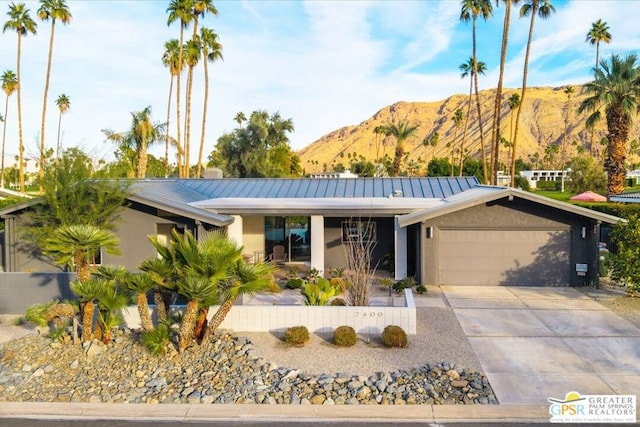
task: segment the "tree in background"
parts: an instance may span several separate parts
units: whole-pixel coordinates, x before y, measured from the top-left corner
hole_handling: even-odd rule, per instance
[[[397,123],[392,122],[385,125],[386,132],[386,136],[392,136],[395,138],[396,142],[395,154],[393,162],[392,173],[393,176],[398,176],[404,159],[404,155],[405,151],[404,146],[404,141],[410,137],[416,134],[419,127],[419,125],[412,125],[406,121],[401,121]]]
[[[167,107],[167,117],[165,133],[165,155],[164,159],[165,175],[164,173],[165,178],[169,176],[169,156],[170,134],[169,136],[171,106],[173,87],[175,78],[181,74],[184,62],[179,62],[179,52],[180,48],[178,39],[171,39],[165,43],[165,51],[162,58],[163,64],[169,69],[170,77],[170,82]],[[179,168],[182,161],[182,148],[178,142],[177,147],[177,163]],[[178,134],[180,133],[178,124]]]
[[[572,159],[569,164],[571,170],[566,181],[566,186],[572,193],[576,194],[588,191],[593,191],[600,194],[605,194],[607,185],[606,174],[601,164],[592,157],[583,155]]]
[[[6,95],[5,102],[5,107],[3,121],[3,128],[2,147],[0,160],[1,164],[0,169],[0,187],[4,188],[4,178],[5,166],[4,162],[5,154],[6,132],[8,113],[8,107],[9,97],[17,90],[18,84],[17,77],[14,72],[10,70],[5,70],[0,78],[1,86]]]
[[[604,165],[608,175],[607,190],[607,196],[622,193],[624,188],[624,179],[626,175],[625,162],[629,134],[632,123],[632,118],[640,109],[640,69],[637,63],[636,55],[631,54],[622,59],[617,55],[612,55],[610,62],[602,61],[596,73],[594,81],[587,83],[583,88],[583,92],[589,95],[579,106],[578,112],[591,111],[598,111],[602,106],[605,110],[608,133],[607,157]]]
[[[470,85],[469,90],[468,105],[460,148],[461,152],[460,163],[460,173],[462,173],[462,166],[464,159],[464,146],[466,139],[471,108],[472,93],[475,73],[484,75],[486,68],[486,64],[481,61],[477,61],[474,57],[470,57],[467,62],[460,65],[459,68],[461,72],[461,78],[470,77]],[[482,126],[480,109],[478,106],[478,121],[480,128],[480,145],[482,161],[485,165],[483,168],[483,175],[486,170],[486,159],[482,134]],[[480,181],[482,182],[486,182],[485,174]]]
[[[34,251],[44,246],[44,241],[62,226],[87,225],[108,230],[113,229],[129,192],[128,183],[120,181],[96,180],[91,179],[93,172],[92,158],[78,148],[69,148],[45,168],[44,191],[41,203],[34,205],[26,229],[26,237],[34,246]]]
[[[567,100],[565,105],[564,114],[564,128],[562,146],[562,151],[561,155],[562,157],[562,161],[565,162],[566,160],[566,152],[567,140],[568,126],[570,115],[570,108],[571,99],[575,91],[574,87],[569,85],[570,86],[566,86],[563,92],[567,97]]]
[[[61,141],[60,137],[61,133],[61,123],[62,115],[68,111],[70,107],[70,100],[68,96],[62,93],[55,101],[58,107],[59,111],[58,126],[57,131],[56,154],[56,159],[61,151]]]
[[[612,37],[607,23],[599,19],[596,22],[592,23],[592,27],[587,34],[585,41],[596,46],[596,52],[594,72],[594,79],[599,67],[600,45],[601,42],[610,43]],[[600,119],[601,115],[599,110],[593,110],[589,116],[586,123],[586,127],[590,132],[590,154],[595,155],[594,139],[595,125]]]
[[[8,14],[9,20],[4,23],[3,31],[12,30],[17,33],[17,79],[18,83],[17,90],[18,131],[19,137],[19,158],[18,162],[19,174],[19,191],[25,193],[24,178],[24,169],[25,165],[24,158],[24,149],[22,123],[21,94],[21,50],[22,38],[30,33],[36,34],[37,23],[30,17],[29,12],[24,3],[10,3]]]
[[[528,71],[528,67],[536,16],[538,16],[542,19],[546,19],[555,13],[555,9],[549,0],[524,0],[524,3],[520,10],[520,17],[531,16],[529,30],[528,38],[525,55],[523,73],[523,79],[520,98],[520,104],[517,109],[514,134],[512,142],[512,147],[513,155],[511,161],[511,186],[515,186],[515,172],[516,174],[515,160],[517,153],[518,132],[520,121],[522,108],[525,100]]]
[[[598,19],[598,20],[592,23],[592,26],[586,36],[586,42],[592,45],[596,45],[596,54],[595,61],[594,74],[598,69],[599,65],[600,43],[603,42],[609,44],[612,37],[608,26],[606,22],[602,21],[602,19]]]
[[[47,67],[43,99],[40,138],[40,154],[39,167],[40,193],[44,192],[42,183],[44,176],[45,150],[45,133],[46,111],[51,69],[53,50],[53,45],[55,30],[55,25],[58,20],[65,25],[71,22],[72,16],[65,0],[40,0],[40,7],[37,12],[38,18],[45,22],[51,19],[51,28],[48,52]]]
[[[214,62],[220,59],[223,59],[222,50],[222,46],[218,40],[218,35],[212,30],[202,26],[200,33],[200,39],[203,59],[205,83],[203,105],[203,112],[201,128],[201,136],[198,154],[198,159],[196,173],[197,178],[201,178],[202,168],[202,161],[205,139],[205,134],[207,114],[209,87],[208,61]]]
[[[502,92],[507,52],[511,10],[511,4],[517,4],[518,0],[503,0],[505,7],[505,12],[503,24],[500,61],[499,74],[494,104],[492,131],[491,144],[491,149],[490,164],[491,184],[497,185],[497,178],[499,158],[499,152],[501,140],[501,129],[500,127],[502,107]],[[500,4],[498,0],[495,4]]]
[[[151,113],[151,106],[148,106],[140,111],[131,113],[132,121],[130,130],[118,133],[110,129],[106,129],[102,131],[106,136],[108,141],[113,141],[123,150],[129,150],[135,153],[136,160],[133,178],[145,178],[148,160],[147,150],[148,146],[154,143],[162,141],[166,136],[164,133],[165,123],[152,122]]]
[[[302,174],[299,158],[291,148],[287,134],[295,129],[290,118],[285,120],[277,113],[270,115],[265,111],[253,111],[245,127],[236,128],[233,132],[222,135],[218,140],[215,149],[209,157],[209,165],[221,168],[226,176],[237,177],[296,177]]]
[[[454,113],[451,119],[454,123],[454,132],[453,143],[451,143],[451,154],[450,161],[453,166],[454,163],[454,152],[456,144],[457,137],[459,129],[464,119],[464,113],[462,109],[458,108]],[[451,177],[454,173],[454,168],[452,165],[451,170]]]
[[[472,21],[472,54],[471,61],[472,67],[469,73],[472,77],[472,80],[475,87],[476,103],[479,131],[481,155],[483,166],[483,183],[487,183],[488,179],[484,141],[484,135],[482,122],[481,107],[479,97],[479,93],[478,74],[484,74],[480,69],[480,63],[477,58],[477,42],[476,38],[477,26],[477,19],[480,15],[485,21],[493,15],[493,8],[491,0],[461,0],[461,11],[460,20],[467,22]],[[471,95],[470,94],[469,103],[470,108]],[[465,134],[467,125],[465,123]],[[466,115],[469,116],[469,110]]]

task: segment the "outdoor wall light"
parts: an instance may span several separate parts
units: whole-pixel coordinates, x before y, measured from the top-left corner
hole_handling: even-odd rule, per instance
[[[586,227],[583,226],[581,229],[581,236],[584,240],[586,237]]]
[[[427,227],[426,228],[426,238],[428,239],[433,238],[433,227],[431,226]]]

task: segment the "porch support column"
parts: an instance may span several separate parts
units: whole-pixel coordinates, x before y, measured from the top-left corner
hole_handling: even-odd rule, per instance
[[[398,220],[398,216],[396,216],[394,220],[394,248],[395,270],[395,280],[403,280],[407,275],[407,229],[399,225]]]
[[[229,224],[227,227],[227,236],[236,242],[238,246],[243,246],[243,218],[239,215],[231,215],[234,219],[233,223]]]
[[[311,268],[318,269],[322,275],[324,272],[324,257],[325,247],[324,238],[325,234],[324,225],[324,217],[320,215],[313,215],[310,217],[311,239]]]

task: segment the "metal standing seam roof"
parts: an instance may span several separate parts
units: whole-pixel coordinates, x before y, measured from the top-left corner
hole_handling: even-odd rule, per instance
[[[620,194],[610,196],[610,200],[611,202],[634,203],[640,203],[640,192],[635,192],[622,193]]]
[[[371,197],[391,197],[395,191],[400,191],[403,198],[445,198],[472,188],[479,184],[475,177],[395,177],[391,178],[360,178],[354,179],[332,178],[232,178],[210,179],[182,179],[172,180],[179,186],[201,195],[200,200],[206,199],[229,198],[262,198],[266,199],[293,198],[348,198]],[[142,185],[155,180],[146,180],[137,182]],[[164,191],[154,186],[154,191]]]
[[[569,212],[599,221],[614,224],[620,221],[626,221],[618,217],[564,202],[559,201],[529,192],[517,189],[505,187],[487,186],[478,185],[477,187],[463,193],[459,193],[451,197],[445,199],[439,205],[400,216],[398,220],[399,225],[404,227],[474,206],[509,197],[517,197],[537,203]]]

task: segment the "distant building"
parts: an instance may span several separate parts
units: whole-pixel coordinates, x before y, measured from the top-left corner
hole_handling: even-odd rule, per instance
[[[345,170],[344,172],[325,172],[321,173],[309,174],[310,179],[311,178],[321,178],[325,179],[332,178],[357,178],[360,176],[358,175],[353,173],[349,170]]]
[[[640,169],[636,169],[626,173],[626,178],[635,180],[634,181],[634,184],[638,185],[639,183],[640,185]]]
[[[528,170],[524,171],[520,171],[520,175],[526,178],[528,181],[531,189],[537,188],[537,182],[542,181],[550,181],[561,182],[564,177],[565,180],[568,176],[569,172],[568,170]]]

